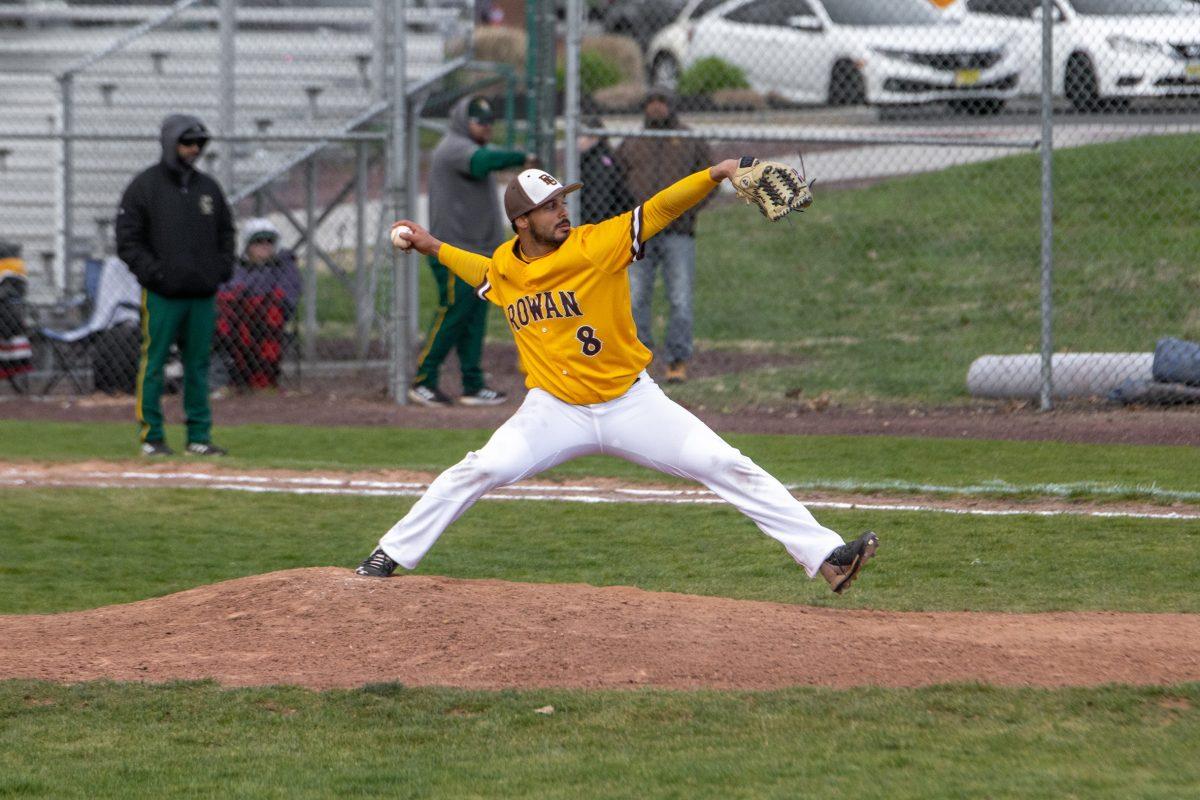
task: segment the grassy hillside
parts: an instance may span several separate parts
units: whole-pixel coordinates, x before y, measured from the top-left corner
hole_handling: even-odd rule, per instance
[[[781,393],[791,385],[857,398],[948,400],[965,395],[965,374],[972,360],[983,353],[1036,352],[1039,345],[1040,231],[1040,172],[1037,154],[1026,154],[893,181],[863,189],[819,194],[815,207],[794,225],[764,225],[744,206],[715,211],[702,217],[697,287],[697,335],[713,342],[764,341],[805,358],[803,368],[754,376],[748,386],[730,387],[730,392]],[[1055,155],[1055,341],[1057,350],[1149,351],[1162,334],[1200,338],[1200,318],[1195,301],[1200,282],[1194,259],[1200,250],[1200,229],[1193,222],[1200,195],[1194,176],[1200,168],[1200,151],[1193,136],[1151,138],[1061,151]]]
[[[769,225],[742,204],[717,206],[700,216],[696,289],[696,334],[703,348],[768,349],[796,356],[790,366],[758,368],[727,378],[696,381],[673,393],[687,401],[729,405],[776,402],[802,388],[806,397],[828,391],[840,402],[901,401],[945,402],[964,398],[966,368],[980,354],[1036,352],[1040,342],[1040,166],[1037,154],[1024,154],[850,190],[820,191],[814,209],[790,223]],[[1160,335],[1200,339],[1200,313],[1195,302],[1200,283],[1194,260],[1200,249],[1200,228],[1193,223],[1200,204],[1200,150],[1193,136],[1163,136],[1070,149],[1055,154],[1055,341],[1057,350],[1150,351]],[[320,300],[329,333],[349,333],[350,301],[328,278]],[[432,285],[423,266],[423,326],[432,312]],[[492,314],[492,336],[497,342],[510,340],[499,314]],[[661,295],[655,307],[661,313],[667,307]]]

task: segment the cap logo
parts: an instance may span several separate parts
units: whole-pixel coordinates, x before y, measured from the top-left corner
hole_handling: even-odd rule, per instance
[[[537,177],[543,182],[550,186],[554,186],[559,185],[557,181],[549,174],[543,173]]]

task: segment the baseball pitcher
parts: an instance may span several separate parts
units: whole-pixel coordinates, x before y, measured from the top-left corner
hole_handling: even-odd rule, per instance
[[[632,210],[597,224],[571,227],[564,198],[581,184],[565,186],[545,171],[527,168],[510,182],[504,196],[505,212],[516,234],[487,257],[442,242],[411,220],[398,220],[412,231],[399,237],[422,253],[435,256],[486,300],[498,305],[514,336],[527,376],[528,393],[520,408],[484,446],[438,476],[406,516],[393,526],[355,572],[364,576],[389,577],[398,565],[413,569],[445,529],[488,490],[517,482],[579,456],[604,453],[703,484],[752,519],[764,533],[780,542],[811,578],[820,572],[837,594],[845,590],[876,551],[879,537],[868,531],[849,543],[823,525],[773,477],[666,396],[645,370],[652,354],[638,339],[631,311],[627,266],[641,257],[646,241],[704,198],[725,178],[732,181],[738,194],[775,221],[793,210],[802,211],[813,199],[806,182],[788,166],[747,158],[727,160],[680,180]]]

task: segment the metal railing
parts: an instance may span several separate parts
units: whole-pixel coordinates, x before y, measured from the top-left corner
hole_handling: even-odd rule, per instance
[[[119,37],[110,45],[72,64],[55,76],[59,89],[59,113],[60,159],[56,198],[55,268],[54,283],[64,294],[69,294],[73,287],[69,285],[75,244],[74,239],[72,205],[74,176],[73,152],[74,128],[74,107],[73,86],[77,75],[114,54],[123,50],[135,41],[169,23],[184,11],[200,4],[206,0],[179,0],[171,8],[145,21]],[[223,89],[230,90],[231,78],[222,75]]]

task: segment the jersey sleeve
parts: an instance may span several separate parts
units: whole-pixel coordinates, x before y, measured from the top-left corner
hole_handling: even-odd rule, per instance
[[[523,151],[496,149],[488,147],[480,147],[471,156],[469,166],[470,175],[477,179],[483,179],[491,172],[523,165],[527,157]]]
[[[645,242],[668,226],[673,221],[705,198],[720,182],[712,180],[707,169],[688,176],[657,193],[644,203],[627,212],[592,226],[583,239],[582,246],[588,258],[597,268],[607,272],[615,272],[644,257]]]
[[[443,243],[439,249],[437,255],[438,260],[460,278],[472,286],[480,290],[493,261],[488,257]]]

